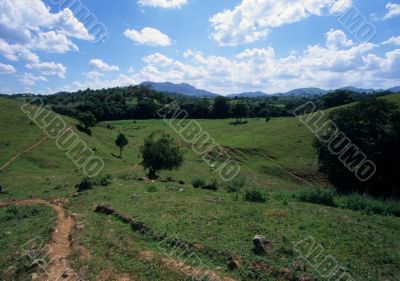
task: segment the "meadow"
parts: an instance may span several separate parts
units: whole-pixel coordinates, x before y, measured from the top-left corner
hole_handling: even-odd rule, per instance
[[[33,198],[39,198],[49,202],[61,198],[67,198],[64,207],[67,213],[74,216],[77,224],[71,233],[72,254],[68,258],[72,267],[88,280],[188,280],[191,271],[178,263],[184,261],[186,266],[208,268],[223,279],[230,280],[326,280],[313,265],[300,257],[293,246],[310,236],[355,280],[400,280],[400,218],[393,215],[381,215],[363,210],[354,210],[305,202],[299,199],[301,193],[318,187],[329,188],[326,177],[318,171],[317,155],[312,147],[314,135],[295,118],[273,118],[269,123],[262,119],[249,119],[247,124],[232,126],[233,120],[197,120],[205,131],[211,135],[241,166],[240,177],[246,179],[243,188],[235,192],[227,192],[227,185],[219,177],[163,120],[127,120],[102,122],[93,128],[91,136],[74,129],[78,122],[70,117],[62,117],[100,158],[104,160],[105,166],[98,178],[109,175],[112,180],[108,186],[96,186],[87,191],[77,193],[76,187],[85,175],[56,145],[55,141],[45,135],[20,109],[22,101],[0,98],[0,167],[0,183],[7,191],[0,195],[0,202]],[[22,269],[16,280],[31,280],[32,269],[25,264],[18,255],[18,246],[37,236],[50,240],[49,231],[55,220],[55,213],[47,206],[10,206],[0,209],[0,271],[16,264]],[[161,171],[157,180],[149,180],[140,164],[139,149],[145,139],[152,131],[158,135],[169,132],[184,150],[184,164],[179,170]],[[272,244],[266,256],[257,256],[252,251],[252,238],[257,234],[265,236]],[[198,177],[207,182],[218,180],[216,191],[192,187],[192,181]],[[114,142],[120,132],[130,140],[121,159],[117,157],[119,151]],[[266,202],[250,202],[245,200],[245,193],[254,189],[261,191]],[[94,212],[98,205],[109,206],[119,215]],[[400,105],[400,94],[383,97]],[[142,229],[135,229],[123,218],[128,218],[141,225]],[[233,260],[240,265],[233,269],[228,266]],[[164,259],[168,256],[172,257],[169,263]]]

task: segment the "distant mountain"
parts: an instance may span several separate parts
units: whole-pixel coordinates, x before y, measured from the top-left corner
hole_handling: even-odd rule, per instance
[[[184,83],[180,84],[176,84],[168,82],[161,83],[151,82],[144,82],[139,85],[147,86],[151,88],[156,91],[167,93],[171,93],[178,94],[195,97],[207,97],[212,98],[218,96],[218,94],[199,89],[196,88],[188,84]]]
[[[396,86],[398,87],[393,87],[386,90],[388,91],[393,92],[397,92],[395,93],[400,92],[400,86]]]
[[[328,93],[328,91],[317,88],[298,88],[300,89],[295,89],[285,93],[278,93],[276,94],[282,96],[295,97],[307,96],[318,95],[323,95],[327,93]]]
[[[238,97],[256,98],[263,97],[267,96],[267,94],[263,92],[259,91],[255,91],[257,92],[246,92],[235,94],[230,94],[225,97],[231,98]]]
[[[376,89],[378,90],[372,89],[368,89],[358,88],[350,86],[345,87],[339,88],[339,90],[346,90],[358,93],[362,93],[371,94],[378,92],[382,92],[384,90],[380,89]]]

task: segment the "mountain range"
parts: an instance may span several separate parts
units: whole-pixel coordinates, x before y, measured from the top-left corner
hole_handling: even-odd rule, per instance
[[[202,98],[202,97],[213,98],[221,95],[214,93],[205,90],[199,89],[189,84],[185,83],[177,84],[169,82],[158,83],[156,82],[151,82],[147,81],[140,84],[140,85],[149,87],[154,90],[166,93],[175,94],[179,94],[187,96],[197,97]],[[294,89],[290,91],[283,93],[274,93],[274,95],[284,96],[291,97],[296,97],[318,95],[324,95],[335,90],[324,90],[319,88],[311,87],[309,88],[302,88]],[[386,91],[395,92],[400,92],[400,86],[395,87],[384,90],[382,89],[366,89],[347,86],[348,87],[338,88],[359,93],[364,93],[369,94]],[[256,98],[268,96],[265,92],[259,91],[253,92],[247,92],[225,95],[229,98],[241,97]]]

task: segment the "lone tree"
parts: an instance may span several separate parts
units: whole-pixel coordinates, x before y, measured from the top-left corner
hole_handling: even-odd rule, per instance
[[[125,146],[128,145],[129,141],[128,140],[125,136],[124,134],[120,133],[117,137],[115,141],[116,147],[117,145],[120,149],[119,159],[120,158],[122,158],[122,153]]]
[[[240,100],[234,104],[232,108],[232,112],[236,119],[236,123],[239,123],[239,119],[240,120],[243,118],[248,116],[249,112],[249,107],[247,103],[247,102]]]
[[[173,143],[173,138],[166,134],[162,135],[160,138],[156,139],[153,133],[145,139],[144,144],[140,149],[142,157],[142,164],[144,168],[149,169],[148,174],[149,178],[156,178],[156,172],[163,169],[170,170],[179,168],[182,164],[183,160],[183,153],[180,149],[179,146]]]
[[[80,113],[77,117],[78,121],[80,121],[85,130],[91,130],[89,129],[95,126],[97,121],[94,115],[90,112],[82,112],[84,113]]]

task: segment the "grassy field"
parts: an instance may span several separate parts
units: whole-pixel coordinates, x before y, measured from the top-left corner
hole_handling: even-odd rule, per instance
[[[276,118],[267,123],[262,119],[250,119],[247,124],[236,126],[230,124],[231,120],[198,120],[202,127],[241,164],[241,177],[247,178],[243,192],[228,193],[224,190],[225,184],[220,181],[218,191],[212,191],[193,188],[190,183],[193,178],[199,177],[208,182],[219,178],[184,141],[179,138],[163,120],[118,121],[101,123],[92,130],[92,137],[74,130],[106,163],[102,174],[114,177],[110,186],[94,188],[77,196],[75,186],[84,175],[56,145],[54,140],[48,138],[33,149],[21,154],[0,172],[0,184],[7,189],[7,194],[0,194],[0,202],[33,197],[49,200],[68,198],[67,213],[79,215],[77,221],[85,225],[82,229],[75,229],[71,234],[74,241],[73,254],[70,258],[73,267],[84,274],[87,280],[118,280],[122,275],[134,280],[186,280],[187,276],[178,268],[162,261],[162,256],[174,251],[173,246],[163,243],[163,238],[168,237],[194,246],[187,250],[180,249],[171,255],[175,260],[184,259],[186,263],[195,267],[206,266],[221,275],[240,280],[308,280],[326,280],[294,251],[293,244],[311,236],[323,247],[325,255],[330,255],[357,280],[400,280],[400,217],[383,216],[301,202],[297,198],[296,193],[326,184],[326,179],[318,172],[317,158],[312,146],[313,134],[295,118]],[[0,98],[0,167],[15,156],[43,140],[45,134],[20,111],[21,102]],[[159,172],[160,180],[152,181],[144,178],[145,172],[139,165],[139,148],[143,141],[152,132],[173,134],[185,151],[185,163],[179,170]],[[34,217],[7,219],[9,208],[0,210],[0,245],[1,249],[0,270],[7,267],[12,257],[5,254],[34,235],[45,236],[54,216],[50,209],[41,206]],[[119,213],[145,225],[148,232],[133,231],[131,227],[114,216],[93,212],[98,203],[107,205]],[[265,235],[271,242],[271,249],[265,257],[252,254],[252,238],[257,234]],[[244,191],[253,188],[261,189],[268,199],[263,204],[244,201]],[[119,151],[113,142],[120,131],[127,136],[130,143],[124,151],[123,160],[115,157]],[[236,270],[229,270],[226,265],[230,259],[239,260],[242,266]],[[384,98],[400,104],[400,94]],[[18,234],[11,238],[4,233],[14,228]],[[63,116],[68,125],[76,126],[77,121]],[[32,213],[32,207],[23,207],[23,212]],[[27,274],[15,280],[31,280]],[[151,252],[160,258],[148,258]],[[38,225],[33,232],[31,222]]]

